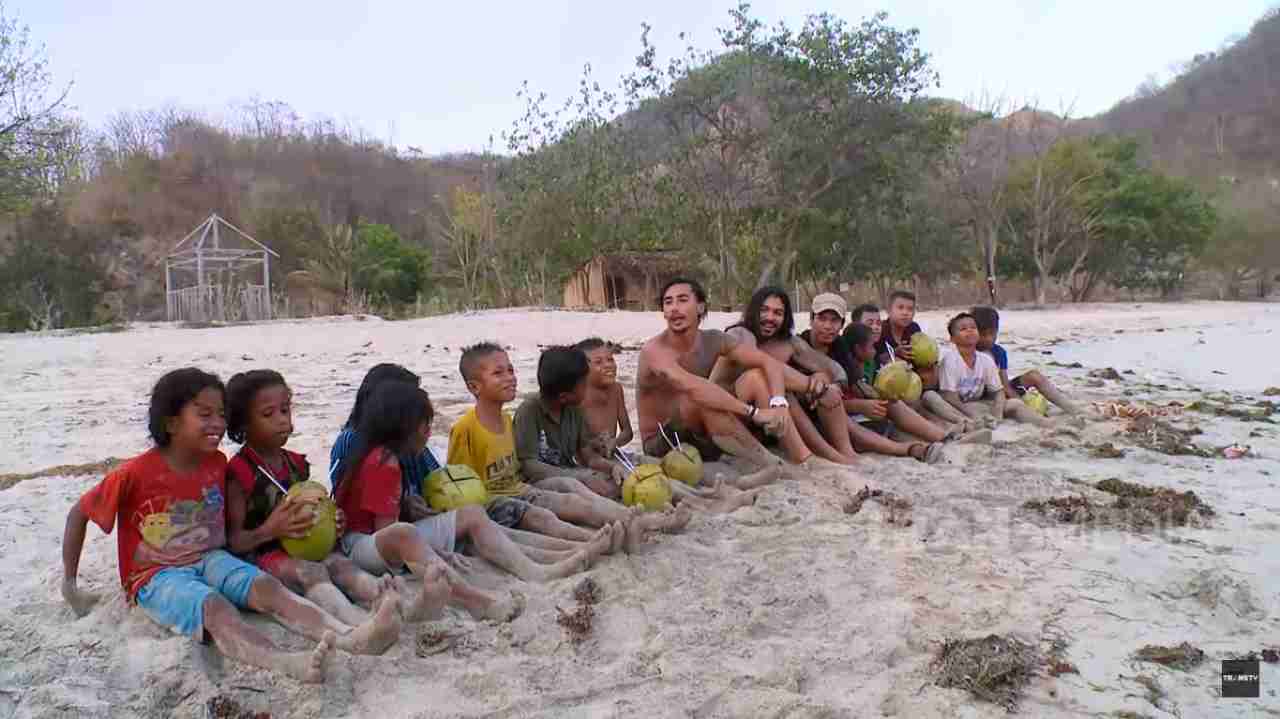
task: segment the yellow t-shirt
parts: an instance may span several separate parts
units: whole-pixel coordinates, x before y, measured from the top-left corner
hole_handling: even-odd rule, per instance
[[[484,483],[491,497],[509,497],[522,495],[528,488],[521,478],[514,442],[513,421],[509,414],[503,413],[504,432],[500,435],[491,432],[481,424],[473,407],[451,428],[447,463],[467,465],[475,471]]]

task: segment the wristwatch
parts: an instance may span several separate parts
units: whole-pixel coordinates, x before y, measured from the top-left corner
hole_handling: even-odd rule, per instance
[[[789,403],[785,397],[781,396],[775,396],[770,399],[769,404],[770,408],[789,408]]]
[[[754,404],[747,403],[749,410],[747,417],[748,421],[754,420],[755,415],[756,416],[758,409]]]

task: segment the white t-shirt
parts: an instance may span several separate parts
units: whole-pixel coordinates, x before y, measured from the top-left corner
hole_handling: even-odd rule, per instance
[[[1003,388],[995,361],[987,352],[975,352],[975,365],[971,368],[956,349],[952,348],[944,352],[939,365],[939,389],[944,392],[956,392],[964,402],[980,400],[987,391],[1000,392]]]

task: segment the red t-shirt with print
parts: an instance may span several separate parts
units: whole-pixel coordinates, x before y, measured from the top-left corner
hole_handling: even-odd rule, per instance
[[[399,517],[402,491],[400,466],[395,454],[382,447],[374,447],[364,458],[354,477],[347,477],[341,482],[336,500],[346,519],[346,531],[367,534],[374,534],[376,517],[390,517],[394,520]]]
[[[138,591],[161,569],[192,564],[208,552],[225,546],[225,473],[227,460],[221,452],[214,451],[194,471],[183,473],[172,470],[159,449],[152,449],[128,462],[108,475],[79,500],[79,509],[105,533],[111,533],[119,517],[120,530],[117,538],[119,571],[123,587],[130,601],[134,601]]]

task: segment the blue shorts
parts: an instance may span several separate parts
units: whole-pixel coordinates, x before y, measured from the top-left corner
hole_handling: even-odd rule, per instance
[[[239,608],[247,608],[251,585],[260,576],[266,576],[260,569],[220,549],[209,552],[197,562],[188,566],[166,568],[157,573],[137,592],[136,602],[154,622],[201,642],[204,638],[204,605],[210,595],[219,594]]]

